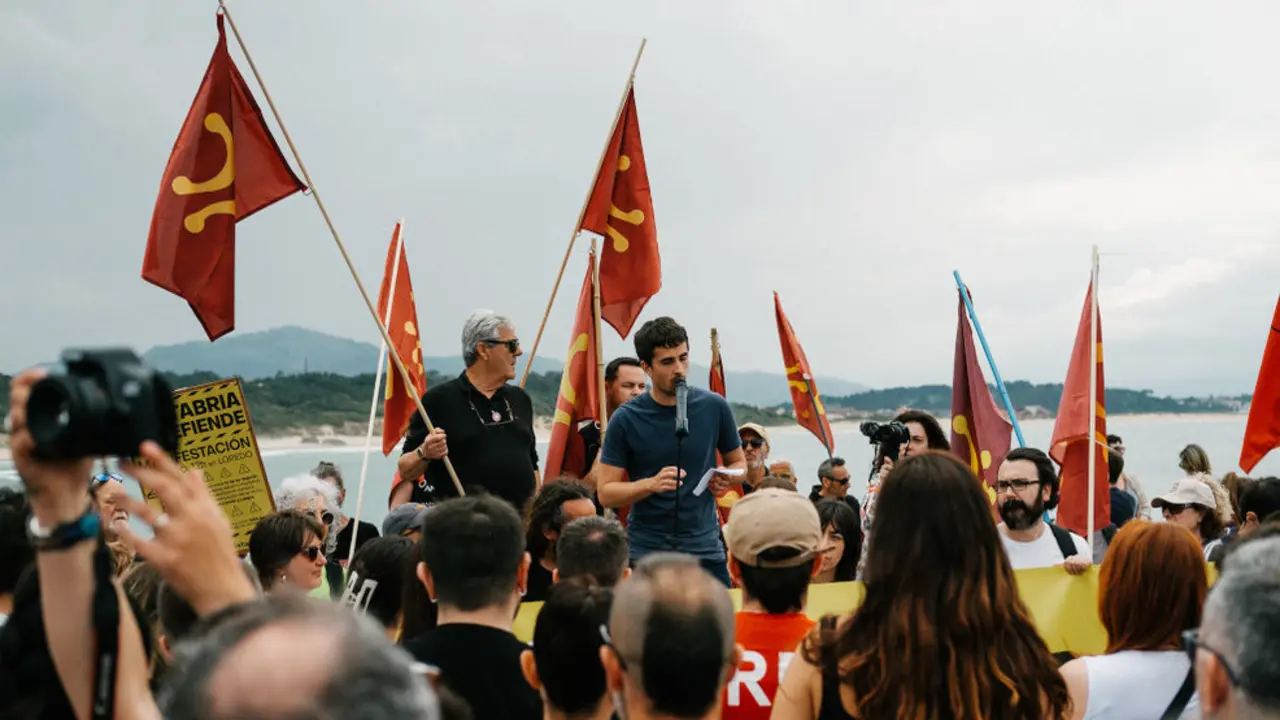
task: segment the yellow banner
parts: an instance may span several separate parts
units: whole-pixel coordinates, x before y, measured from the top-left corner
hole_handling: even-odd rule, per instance
[[[230,520],[237,550],[242,556],[248,552],[248,537],[260,519],[274,511],[274,501],[261,458],[240,381],[234,378],[175,391],[173,398],[178,417],[179,443],[175,458],[184,471],[195,469],[203,471],[205,483]],[[163,509],[159,500],[152,491],[144,489],[144,498],[155,507]]]
[[[1052,652],[1069,651],[1078,654],[1101,654],[1105,649],[1107,637],[1098,615],[1097,606],[1098,571],[1095,567],[1078,576],[1068,575],[1061,567],[1015,571],[1020,593],[1041,635]],[[864,599],[865,587],[857,582],[812,585],[810,589],[806,613],[816,620],[826,614],[845,614],[856,608]],[[514,631],[519,639],[526,642],[532,639],[534,625],[541,603],[523,603],[515,620]],[[736,608],[741,605],[741,590],[730,590]]]

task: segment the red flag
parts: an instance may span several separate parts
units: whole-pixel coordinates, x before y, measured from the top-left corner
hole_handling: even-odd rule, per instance
[[[709,381],[709,389],[713,392],[727,398],[727,391],[722,358],[718,341],[718,333],[713,329],[712,332],[712,357]]]
[[[834,453],[834,439],[807,359],[781,306],[779,296],[774,292],[776,319],[783,359],[798,424],[808,429],[826,446],[829,453]]]
[[[1258,462],[1274,448],[1280,445],[1280,302],[1277,303],[1250,407],[1239,464],[1246,473],[1251,472]]]
[[[599,420],[601,392],[598,386],[598,376],[594,313],[593,275],[595,270],[595,257],[591,254],[581,292],[556,404],[551,435],[544,467],[544,477],[551,480],[563,473],[581,477],[585,474],[587,461],[581,436],[577,431],[580,423],[587,420]]]
[[[983,377],[977,356],[972,330],[966,314],[965,302],[962,296],[959,301],[951,403],[951,449],[985,482],[987,497],[994,507],[996,498],[996,477],[999,465],[1010,449],[1012,424],[999,410]]]
[[[222,15],[217,15],[218,41],[201,84],[167,163],[153,214],[142,271],[143,279],[187,300],[212,341],[234,329],[235,223],[305,187],[289,166],[266,125],[260,109],[228,53]]]
[[[415,302],[407,262],[407,256],[402,239],[402,223],[396,223],[388,253],[378,303],[378,316],[385,321],[392,343],[413,381],[413,388],[407,392],[395,363],[388,357],[385,397],[384,401],[382,450],[385,457],[398,446],[416,409],[413,392],[420,398],[426,391],[426,382]]]
[[[600,259],[601,318],[625,338],[648,300],[661,289],[661,268],[652,201],[641,140],[633,88],[628,96],[598,174],[580,228],[606,237]]]
[[[1089,478],[1088,464],[1090,448],[1096,455],[1095,475],[1092,480],[1095,490],[1093,507],[1094,529],[1098,530],[1110,525],[1110,501],[1106,433],[1105,396],[1100,308],[1097,317],[1097,345],[1091,348],[1090,319],[1094,288],[1091,283],[1084,305],[1052,436],[1050,456],[1061,465],[1061,490],[1057,523],[1083,536],[1087,535]],[[1091,412],[1097,414],[1095,442],[1089,443],[1089,424]],[[1089,397],[1090,372],[1096,372],[1096,397]]]

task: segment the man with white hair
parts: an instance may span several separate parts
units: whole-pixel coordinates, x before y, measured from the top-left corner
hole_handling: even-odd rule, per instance
[[[462,331],[462,354],[467,368],[456,379],[431,387],[422,397],[423,405],[436,429],[428,434],[424,420],[415,413],[409,425],[398,466],[400,477],[407,481],[393,490],[391,506],[404,502],[433,503],[458,495],[442,459],[448,457],[464,487],[479,487],[505,500],[522,513],[537,484],[538,464],[531,398],[519,387],[507,383],[515,377],[516,359],[523,354],[512,320],[487,310],[472,313]]]
[[[1185,645],[1194,660],[1197,693],[1203,718],[1259,719],[1280,717],[1280,537],[1261,537],[1243,543],[1230,554],[1222,575],[1211,591],[1205,605],[1200,629],[1186,632]]]

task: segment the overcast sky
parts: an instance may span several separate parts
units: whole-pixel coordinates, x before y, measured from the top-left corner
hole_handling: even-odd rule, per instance
[[[1276,88],[1280,5],[1273,2],[970,3],[729,0],[354,3],[331,0],[239,0],[230,7],[367,286],[375,294],[394,218],[407,217],[406,235],[426,354],[456,354],[461,320],[478,306],[513,314],[529,347],[641,36],[650,39],[635,85],[664,267],[664,287],[644,315],[672,314],[690,329],[695,361],[707,362],[707,329],[717,325],[730,368],[781,370],[771,293],[776,288],[816,372],[878,386],[950,381],[956,317],[955,268],[968,282],[1005,379],[1062,381],[1088,280],[1090,245],[1103,251],[1101,293],[1108,384],[1176,393],[1251,392],[1280,284],[1280,92]],[[50,359],[65,345],[127,344],[138,348],[204,338],[187,304],[139,279],[148,223],[165,163],[215,43],[214,2],[5,0],[0,15],[0,370]],[[378,336],[311,198],[295,195],[238,226],[238,332],[294,324],[373,342]],[[574,252],[539,355],[562,358],[588,251],[584,235]],[[233,40],[233,55],[265,105]],[[612,334],[607,353],[630,346]]]

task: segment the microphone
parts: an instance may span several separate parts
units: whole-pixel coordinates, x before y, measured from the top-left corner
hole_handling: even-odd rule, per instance
[[[676,413],[675,430],[677,438],[683,438],[689,436],[688,407],[688,399],[689,391],[687,383],[684,377],[677,377],[675,381]]]

